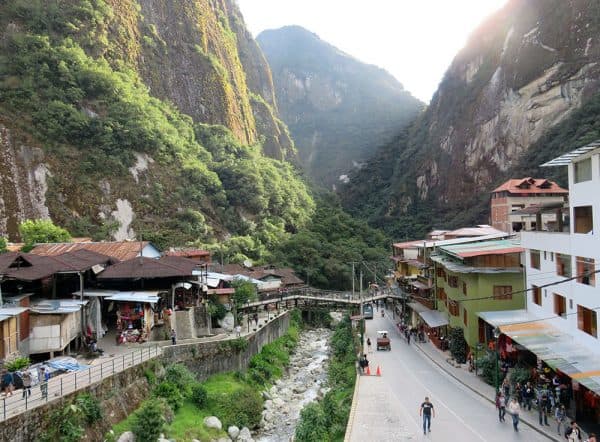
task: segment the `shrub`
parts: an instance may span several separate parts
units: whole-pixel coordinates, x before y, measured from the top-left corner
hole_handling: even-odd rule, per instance
[[[154,389],[153,394],[156,397],[164,398],[170,407],[175,411],[179,409],[183,403],[184,397],[179,388],[176,384],[168,381],[165,381],[161,383]]]
[[[82,411],[76,404],[70,404],[56,409],[48,415],[48,421],[52,424],[48,426],[48,431],[41,436],[39,440],[46,442],[56,441],[67,442],[76,442],[80,440],[84,434],[84,429],[82,425],[83,416]]]
[[[92,424],[102,419],[103,414],[101,409],[100,404],[97,398],[88,393],[78,395],[75,401],[76,405],[80,408],[87,424]]]
[[[512,369],[510,376],[510,379],[513,384],[519,383],[522,385],[529,381],[531,377],[531,370],[526,367],[521,366],[517,366]]]
[[[496,365],[496,352],[492,351],[488,351],[485,356],[481,358],[477,361],[477,365],[478,369],[481,369],[481,375],[487,384],[494,386],[497,378],[499,386],[501,383],[503,378],[503,374],[500,370],[500,364]],[[498,366],[498,370],[496,374],[496,366]]]
[[[189,396],[191,392],[191,387],[196,381],[195,376],[182,364],[177,363],[169,366],[166,370],[165,380],[177,386],[181,392],[183,396]]]
[[[325,416],[322,407],[317,403],[313,402],[304,407],[301,413],[300,420],[295,432],[295,441],[302,442],[325,441],[329,440]]]
[[[231,425],[235,425],[241,428],[245,426],[249,428],[256,428],[259,424],[261,419],[263,406],[263,401],[259,393],[251,387],[244,387],[228,395],[221,395],[216,401],[216,407],[218,415],[226,427]]]
[[[144,402],[141,408],[135,413],[135,417],[132,424],[132,431],[138,441],[153,441],[157,440],[163,430],[166,421],[163,415],[163,405],[160,400],[155,399],[151,399]]]
[[[157,379],[156,374],[152,370],[148,368],[149,369],[144,370],[144,375],[151,386],[156,384],[157,383]]]
[[[200,383],[196,383],[192,385],[190,399],[200,408],[204,407],[207,402],[207,391],[205,387]]]
[[[16,358],[9,360],[5,361],[4,364],[4,368],[11,372],[17,371],[27,367],[30,365],[30,359],[27,357],[16,357]]]

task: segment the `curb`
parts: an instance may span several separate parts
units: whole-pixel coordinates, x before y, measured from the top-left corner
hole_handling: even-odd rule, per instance
[[[349,414],[348,421],[344,437],[344,442],[349,442],[354,419],[356,412],[357,405],[358,401],[358,395],[360,379],[361,375],[357,373],[351,408]]]
[[[421,346],[415,342],[415,347],[430,360],[446,373],[461,384],[487,401],[494,404],[494,401],[489,398],[473,387],[465,383],[459,378],[450,371],[446,369],[446,367],[441,364],[420,347]],[[531,423],[526,420],[521,418],[520,421],[531,428],[535,431],[553,441],[558,442],[562,442],[563,440],[549,435],[539,429],[536,425]]]

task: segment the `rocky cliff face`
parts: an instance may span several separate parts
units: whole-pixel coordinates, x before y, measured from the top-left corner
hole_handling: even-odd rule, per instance
[[[346,180],[349,173],[371,155],[377,145],[386,143],[422,109],[422,104],[408,93],[399,82],[384,70],[361,62],[321,40],[314,34],[300,27],[292,26],[275,30],[262,32],[257,39],[272,69],[279,109],[284,120],[288,125],[297,146],[300,160],[307,171],[319,184],[336,185]]]
[[[386,201],[379,213],[382,217],[426,211],[442,216],[440,221],[452,224],[486,220],[481,206],[474,212],[464,213],[479,201],[517,165],[525,153],[549,130],[567,118],[598,91],[600,78],[600,4],[582,0],[512,0],[500,11],[485,22],[474,32],[465,48],[455,57],[426,112],[396,146],[384,149],[387,155],[393,150],[396,167],[383,181],[393,189],[381,198]],[[360,177],[356,175],[356,185],[347,189],[349,198],[358,191]]]
[[[161,245],[232,235],[257,235],[263,228],[275,235],[297,228],[295,219],[305,222],[314,205],[304,184],[286,160],[295,159],[295,148],[284,123],[279,119],[270,70],[255,41],[251,37],[233,0],[188,0],[173,2],[162,0],[46,0],[31,2],[12,0],[0,4],[0,136],[0,235],[15,236],[20,220],[50,217],[76,234],[127,239],[142,231]]]

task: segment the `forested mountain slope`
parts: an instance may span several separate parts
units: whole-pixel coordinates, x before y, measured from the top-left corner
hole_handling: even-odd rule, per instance
[[[505,7],[486,21],[473,33],[466,46],[455,58],[445,75],[427,110],[405,131],[378,152],[365,166],[350,177],[351,182],[340,191],[345,207],[369,219],[373,225],[383,227],[397,238],[420,236],[431,227],[452,227],[486,221],[490,191],[508,177],[528,175],[543,176],[554,173],[548,170],[538,171],[537,166],[544,160],[574,148],[598,135],[598,97],[600,74],[600,3],[583,0],[511,0]]]
[[[287,160],[296,156],[285,125],[278,119],[270,71],[255,41],[249,36],[234,0],[185,0],[174,2],[157,0],[10,0],[0,3],[0,235],[16,236],[18,223],[27,218],[49,217],[75,235],[90,235],[96,238],[131,238],[141,233],[161,246],[225,238],[239,245],[239,253],[259,257],[273,244],[308,223],[315,205],[304,182]]]
[[[396,133],[414,119],[424,105],[404,89],[396,79],[383,69],[363,63],[320,39],[318,36],[299,26],[288,26],[280,29],[261,32],[257,39],[272,69],[279,109],[283,119],[288,125],[296,144],[302,165],[310,176],[319,184],[331,186],[344,181],[345,176],[371,156],[375,148],[390,141]]]

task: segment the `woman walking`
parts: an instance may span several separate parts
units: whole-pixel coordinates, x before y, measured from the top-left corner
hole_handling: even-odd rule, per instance
[[[367,343],[368,353],[372,353],[371,341],[369,337],[367,339]]]
[[[521,408],[518,402],[515,397],[513,397],[510,402],[508,406],[508,412],[511,414],[514,431],[518,432],[519,417],[519,413],[520,415]]]
[[[501,422],[505,422],[506,404],[506,398],[503,392],[499,390],[496,396],[496,408],[498,409],[498,413],[499,421]]]

